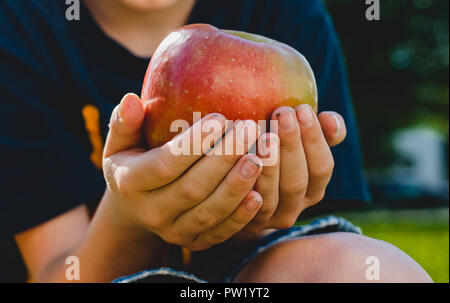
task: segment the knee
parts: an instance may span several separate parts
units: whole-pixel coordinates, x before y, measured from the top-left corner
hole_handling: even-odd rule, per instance
[[[316,243],[317,250],[323,245],[325,251],[320,258],[320,262],[327,266],[325,268],[319,264],[315,264],[318,278],[326,281],[335,282],[377,282],[394,283],[399,282],[408,283],[433,282],[429,276],[420,265],[405,253],[391,244],[383,241],[352,233],[338,233],[325,235]],[[327,273],[327,268],[331,269]]]
[[[429,276],[416,262],[403,252],[392,245],[382,241],[351,233],[334,233],[307,237],[273,246],[249,263],[237,277],[236,281],[259,282],[370,282],[432,282]]]

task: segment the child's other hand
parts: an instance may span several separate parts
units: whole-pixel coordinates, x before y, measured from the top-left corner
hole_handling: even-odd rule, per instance
[[[240,230],[255,216],[262,204],[262,196],[252,189],[262,170],[261,159],[255,155],[231,156],[173,155],[170,145],[182,142],[183,138],[194,132],[202,124],[196,123],[191,128],[161,147],[149,150],[142,147],[142,125],[144,118],[144,109],[139,98],[133,94],[127,94],[111,116],[110,129],[104,151],[103,162],[104,175],[108,185],[107,192],[108,198],[117,214],[117,220],[129,230],[145,234],[156,234],[168,243],[180,245],[192,250],[203,250],[228,239]],[[211,114],[202,119],[203,123],[214,120],[222,126],[222,131],[214,134],[215,138],[221,137],[225,131],[226,125],[224,116],[217,114]],[[238,136],[241,124],[234,124],[235,131],[228,131],[225,136]],[[230,141],[225,139],[219,142],[214,148],[221,148]],[[209,133],[201,130],[202,142]],[[253,122],[249,122],[256,129],[257,125]],[[251,146],[254,142],[247,142],[247,146]]]
[[[279,160],[275,166],[265,166],[261,175],[256,182],[255,190],[262,195],[264,203],[255,218],[248,224],[244,230],[253,233],[257,233],[265,229],[273,228],[282,229],[291,227],[296,221],[300,213],[305,209],[317,203],[323,199],[326,187],[331,179],[334,166],[334,162],[330,147],[338,144],[346,138],[346,129],[344,120],[340,115],[334,112],[322,112],[318,117],[309,105],[300,105],[295,110],[289,107],[282,107],[273,112],[272,119],[278,120],[278,129],[279,143],[274,134],[269,133],[262,136],[260,140],[270,138],[270,144],[279,144]]]

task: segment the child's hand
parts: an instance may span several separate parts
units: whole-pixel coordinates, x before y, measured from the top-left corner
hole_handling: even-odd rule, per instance
[[[168,243],[180,245],[192,250],[202,250],[226,240],[243,228],[256,214],[262,204],[262,196],[252,189],[262,170],[261,159],[254,155],[236,156],[173,155],[169,146],[178,142],[201,126],[198,122],[188,130],[161,147],[150,150],[142,148],[142,124],[144,117],[144,110],[138,96],[128,93],[114,111],[112,116],[103,159],[104,174],[108,184],[107,193],[120,221],[131,230],[135,230],[140,233],[154,233]],[[218,121],[223,127],[221,132],[215,134],[215,138],[220,138],[225,131],[225,118],[218,114],[205,116],[203,123],[214,120]],[[227,132],[226,136],[239,136],[239,129]],[[213,148],[222,148],[227,140],[223,140]],[[209,133],[202,132],[202,142]],[[250,122],[255,130],[257,126],[254,122]],[[247,142],[250,147],[255,142]],[[235,123],[234,128],[240,128]]]
[[[277,142],[275,134],[267,134],[261,139],[270,138],[270,143],[279,145],[280,156],[276,166],[265,166],[261,175],[256,182],[255,190],[262,195],[264,203],[255,218],[246,226],[245,230],[252,233],[257,233],[265,229],[272,228],[281,229],[291,227],[303,210],[317,203],[323,199],[326,187],[330,180],[334,166],[334,161],[329,146],[334,146],[343,141],[346,135],[346,129],[344,120],[340,115],[334,112],[323,112],[318,117],[309,105],[301,105],[294,109],[287,107],[281,107],[273,113],[272,119],[278,120],[278,135],[281,142]]]

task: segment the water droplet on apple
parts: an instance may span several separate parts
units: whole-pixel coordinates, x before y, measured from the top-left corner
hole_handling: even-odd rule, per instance
[[[184,92],[185,94],[189,94],[187,93],[190,91],[186,90]]]
[[[237,60],[234,58],[232,58],[232,61],[235,62]]]

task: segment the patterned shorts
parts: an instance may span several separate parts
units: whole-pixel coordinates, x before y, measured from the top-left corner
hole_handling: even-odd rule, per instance
[[[186,283],[231,282],[242,269],[253,259],[267,249],[275,244],[292,240],[307,236],[337,232],[349,232],[361,234],[361,230],[348,221],[342,218],[333,216],[318,219],[306,225],[290,227],[289,229],[277,230],[263,237],[254,243],[235,264],[231,267],[229,271],[217,280],[212,281],[184,271],[168,267],[154,269],[142,271],[134,274],[116,279],[112,283],[166,283],[170,282],[177,283]]]

